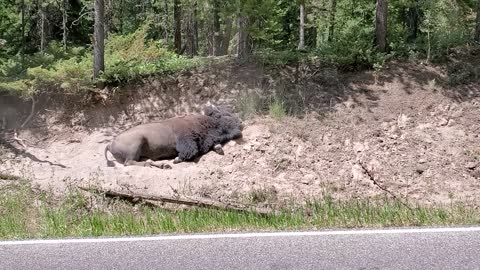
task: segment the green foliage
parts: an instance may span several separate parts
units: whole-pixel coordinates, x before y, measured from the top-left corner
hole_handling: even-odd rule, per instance
[[[21,95],[28,95],[40,91],[63,91],[67,93],[80,93],[86,91],[94,86],[92,79],[93,58],[91,52],[85,48],[79,47],[73,47],[65,51],[59,43],[53,41],[43,53],[38,52],[25,58],[26,71],[22,68],[21,58],[17,56],[10,59],[0,66],[0,90]],[[146,76],[180,71],[194,67],[202,62],[198,59],[192,59],[180,56],[164,48],[161,43],[147,39],[146,34],[149,28],[146,26],[129,35],[112,35],[106,44],[105,57],[106,69],[100,79],[107,83],[126,82]]]
[[[283,119],[286,115],[286,112],[285,107],[282,101],[276,100],[274,100],[269,106],[269,115],[274,118],[279,120]]]
[[[148,40],[147,38],[148,24],[135,32],[127,35],[112,35],[106,44],[105,57],[105,62],[107,67],[102,77],[106,82],[122,82],[127,81],[145,76],[162,73],[175,72],[190,68],[198,64],[198,60],[192,59],[177,55],[163,47],[162,43],[158,41]]]
[[[260,49],[254,54],[258,62],[266,66],[280,66],[295,63],[299,61],[302,56],[299,52],[295,51],[287,50],[274,50],[270,48],[266,48],[264,49]]]
[[[299,39],[299,2],[286,0],[202,1],[186,0],[182,2],[182,45],[188,42],[190,29],[196,25],[197,31],[193,31],[200,56],[211,55],[213,38],[213,6],[219,7],[220,36],[222,46],[227,43],[226,47],[235,48],[236,17],[240,14],[245,15],[249,22],[248,31],[251,38],[249,44],[256,57],[266,66],[291,64],[312,56],[320,60],[347,70],[374,68],[377,72],[389,58],[443,60],[451,48],[471,42],[474,25],[476,0],[389,0],[387,41],[389,50],[387,55],[377,53],[374,47],[375,0],[336,0],[336,9],[332,10],[331,0],[305,1],[306,20],[305,31],[308,52],[304,55],[296,51]],[[41,6],[35,1],[20,1],[0,0],[0,89],[24,95],[40,91],[82,92],[92,87],[96,83],[91,80],[92,58],[91,38],[93,21],[93,0],[69,1],[65,7],[57,1],[45,0]],[[122,83],[153,75],[180,71],[200,64],[199,58],[188,58],[173,53],[173,1],[144,1],[140,4],[129,1],[106,1],[105,23],[109,33],[106,43],[105,58],[106,69],[99,79],[107,83]],[[40,53],[41,14],[45,14],[47,24],[43,32],[47,46]],[[63,13],[67,21],[67,44],[63,44]],[[25,21],[21,19],[22,10],[26,12]]]

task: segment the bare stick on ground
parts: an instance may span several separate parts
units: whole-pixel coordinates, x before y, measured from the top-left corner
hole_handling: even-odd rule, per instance
[[[372,182],[373,182],[373,184],[385,192],[391,195],[392,197],[410,210],[412,210],[412,208],[394,193],[383,186],[376,180],[372,172],[366,168],[366,167],[363,163],[359,162],[359,164],[364,171]]]
[[[153,201],[199,207],[215,209],[222,210],[229,210],[245,212],[253,212],[262,215],[267,215],[275,213],[273,209],[259,207],[247,205],[236,203],[226,203],[204,199],[183,198],[179,197],[172,197],[163,195],[159,196],[157,195],[141,194],[127,193],[119,191],[107,190],[101,190],[83,187],[79,186],[78,188],[85,191],[90,192],[95,192],[104,194],[111,197],[116,197],[133,201],[145,200],[146,201]]]

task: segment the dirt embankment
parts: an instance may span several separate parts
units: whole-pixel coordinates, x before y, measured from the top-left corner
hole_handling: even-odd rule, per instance
[[[110,188],[121,188],[144,193],[171,195],[176,193],[228,200],[248,197],[259,202],[293,197],[299,200],[329,194],[336,198],[372,198],[391,194],[417,203],[444,203],[459,201],[477,204],[480,198],[480,83],[472,83],[462,86],[448,86],[446,71],[438,67],[396,63],[390,64],[376,80],[371,72],[338,74],[333,70],[319,66],[306,69],[297,74],[295,70],[286,68],[278,72],[266,72],[257,66],[236,66],[228,61],[166,79],[151,79],[125,88],[111,89],[105,99],[88,107],[81,103],[66,99],[60,103],[54,98],[44,101],[29,128],[20,130],[19,136],[28,146],[25,151],[12,137],[12,132],[3,132],[3,157],[0,163],[0,171],[26,177],[42,187],[61,192],[69,185],[85,185],[92,183]],[[104,146],[115,134],[135,124],[198,111],[199,107],[207,101],[232,104],[241,113],[259,111],[267,101],[259,97],[267,94],[283,102],[289,111],[299,116],[276,120],[266,116],[257,116],[245,121],[244,139],[226,144],[224,157],[211,152],[195,163],[172,164],[172,170],[138,167],[107,167],[103,155]]]

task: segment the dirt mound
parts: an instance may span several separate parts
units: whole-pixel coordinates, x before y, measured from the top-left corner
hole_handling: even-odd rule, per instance
[[[157,80],[146,81],[143,85],[122,90],[122,94],[117,95],[92,108],[71,111],[67,116],[44,111],[35,120],[36,126],[22,131],[20,137],[27,140],[28,148],[24,153],[15,141],[4,142],[4,158],[0,165],[1,171],[27,177],[44,188],[52,187],[60,193],[69,185],[94,183],[111,188],[122,188],[154,194],[182,194],[208,197],[221,200],[247,198],[259,203],[293,196],[299,200],[329,194],[337,198],[363,197],[370,198],[392,194],[416,203],[447,203],[453,201],[476,203],[480,197],[480,112],[479,85],[469,85],[471,95],[461,100],[450,95],[468,86],[449,87],[444,70],[436,67],[394,63],[383,72],[376,82],[372,73],[338,74],[335,82],[312,76],[304,83],[297,83],[291,91],[283,84],[283,97],[296,96],[304,97],[302,103],[292,103],[307,113],[300,117],[287,117],[280,120],[259,116],[245,122],[243,139],[225,144],[225,156],[210,152],[195,163],[172,164],[172,170],[138,167],[107,167],[103,154],[104,146],[119,131],[138,123],[197,111],[199,106],[208,100],[236,105],[239,97],[247,92],[278,91],[279,80],[254,67],[238,67],[223,63],[161,82]]]

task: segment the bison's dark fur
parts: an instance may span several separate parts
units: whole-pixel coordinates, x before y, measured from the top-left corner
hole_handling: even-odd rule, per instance
[[[107,151],[111,152],[115,159],[125,165],[146,165],[139,160],[146,159],[157,160],[175,158],[175,163],[183,161],[190,161],[213,149],[219,153],[223,153],[220,145],[228,141],[241,137],[241,121],[225,108],[221,108],[211,105],[205,105],[203,115],[190,115],[168,119],[162,121],[139,125],[129,129],[120,134],[109,144],[105,147],[105,157],[110,166],[111,164],[107,156]]]

